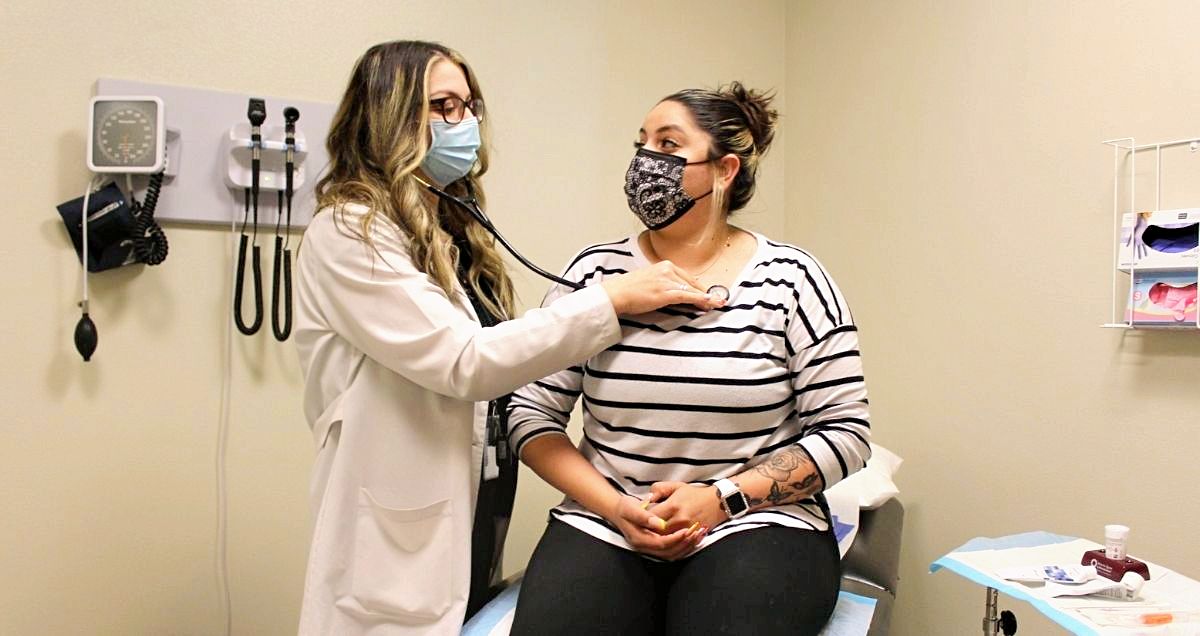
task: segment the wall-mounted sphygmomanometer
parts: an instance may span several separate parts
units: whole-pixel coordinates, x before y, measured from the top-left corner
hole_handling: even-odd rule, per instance
[[[167,159],[167,133],[163,100],[156,96],[96,96],[90,102],[86,164],[93,173],[83,196],[56,206],[81,259],[83,281],[80,319],[76,326],[74,336],[76,347],[85,361],[89,361],[97,346],[97,330],[89,314],[88,274],[134,263],[158,265],[166,259],[168,248],[166,236],[153,217],[163,182]],[[134,196],[132,175],[150,175],[144,200],[139,203]],[[122,193],[118,185],[112,181],[101,187],[101,175],[125,175],[126,192]]]
[[[165,162],[165,122],[162,99],[152,96],[148,97],[94,97],[91,102],[87,164],[90,171],[102,173],[151,174],[161,172]]]
[[[296,189],[305,182],[304,162],[307,155],[303,133],[297,130],[296,123],[300,117],[300,110],[290,105],[282,110],[284,125],[267,127],[268,109],[266,100],[250,97],[247,109],[247,122],[233,125],[227,133],[226,145],[228,152],[225,179],[227,187],[243,193],[243,217],[239,244],[233,310],[235,323],[239,332],[247,336],[257,334],[263,323],[263,285],[260,248],[258,244],[259,209],[260,194],[263,189],[275,191],[277,195],[271,307],[273,336],[281,342],[290,336],[292,321],[292,289],[290,237],[293,201]],[[248,248],[250,260],[250,281],[253,297],[253,315],[249,320],[242,315]]]

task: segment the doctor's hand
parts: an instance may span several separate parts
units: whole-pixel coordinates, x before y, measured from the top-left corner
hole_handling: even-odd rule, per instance
[[[661,261],[648,267],[605,280],[601,285],[608,294],[617,315],[634,315],[649,312],[672,304],[690,304],[707,311],[725,305],[724,300],[709,295],[699,287],[700,281],[669,261]]]
[[[667,530],[672,531],[697,525],[710,529],[727,520],[727,514],[720,508],[719,495],[715,486],[706,486],[676,482],[657,482],[651,486],[651,499],[662,502],[648,508],[650,513],[667,521]]]
[[[692,552],[706,533],[700,528],[681,528],[666,533],[667,522],[644,509],[654,500],[652,498],[644,501],[628,495],[621,495],[611,514],[607,516],[608,520],[619,529],[629,544],[639,552],[666,560],[676,560]]]

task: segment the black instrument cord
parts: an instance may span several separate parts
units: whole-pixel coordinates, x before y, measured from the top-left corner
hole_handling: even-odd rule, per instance
[[[280,233],[280,222],[277,218],[276,229],[273,276],[272,285],[272,329],[274,337],[281,342],[286,341],[290,335],[292,322],[292,294],[291,251],[288,247],[289,235],[287,241]],[[291,223],[291,197],[286,197],[286,207],[287,226],[284,230],[286,235]],[[283,191],[279,191],[278,200],[279,218],[284,216],[285,195]],[[281,268],[283,275],[283,300],[284,304],[281,322],[280,317],[280,278]]]
[[[300,118],[299,110],[293,107],[288,107],[284,109],[285,129],[285,188],[278,195],[273,277],[272,286],[272,329],[274,337],[281,342],[286,341],[290,335],[292,326],[292,262],[290,246],[291,215],[294,192],[295,148],[295,122]],[[281,268],[283,273],[283,312],[281,321],[280,314],[280,276]],[[281,236],[280,221],[286,213],[286,222]]]
[[[154,218],[154,214],[163,183],[164,174],[160,172],[150,177],[144,201],[139,203],[130,191],[130,207],[134,217],[133,238],[133,250],[138,261],[155,267],[165,261],[169,250],[169,244],[164,231]]]
[[[248,188],[244,190],[245,198],[244,214],[240,238],[234,304],[234,316],[236,325],[240,333],[247,336],[254,335],[260,329],[263,321],[263,304],[261,278],[260,249],[257,243],[257,200],[253,204],[254,212],[253,224],[254,242],[252,249],[252,281],[255,300],[255,310],[253,322],[248,326],[242,316],[242,304],[244,285],[247,246],[250,238],[246,233],[246,227],[251,211],[252,190]]]
[[[241,333],[248,336],[257,333],[263,323],[263,298],[260,248],[257,242],[258,220],[258,201],[259,197],[262,142],[261,127],[266,118],[266,111],[264,99],[250,98],[247,114],[250,123],[251,143],[251,186],[246,192],[246,206],[240,239],[237,278],[235,289],[234,312],[237,327]],[[252,270],[255,305],[254,321],[250,325],[246,324],[241,315],[245,268],[245,257],[248,238],[246,234],[246,217],[252,212],[253,223]]]

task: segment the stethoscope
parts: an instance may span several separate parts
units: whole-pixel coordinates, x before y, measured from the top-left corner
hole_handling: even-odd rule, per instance
[[[473,186],[467,181],[468,196],[464,199],[453,195],[426,182],[418,177],[414,176],[421,184],[438,197],[459,206],[465,210],[504,246],[506,250],[524,266],[531,271],[551,281],[575,290],[583,289],[585,285],[564,279],[545,270],[530,261],[515,249],[496,228],[479,205],[474,195]],[[712,285],[707,290],[708,294],[723,300],[728,300],[730,296],[729,289],[722,285]]]
[[[474,190],[469,181],[465,182],[468,190],[467,198],[459,198],[414,176],[417,180],[431,192],[440,198],[457,205],[465,210],[505,247],[507,251],[525,267],[542,277],[575,290],[583,289],[584,285],[562,278],[543,269],[530,261],[514,248],[495,227],[479,205],[474,195]]]

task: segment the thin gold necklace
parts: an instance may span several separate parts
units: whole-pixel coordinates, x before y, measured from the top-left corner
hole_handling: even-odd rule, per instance
[[[730,245],[730,238],[732,234],[729,230],[727,225],[725,237],[724,235],[722,242],[722,246],[718,251],[716,255],[710,263],[703,269],[696,273],[687,272],[698,279],[713,267],[720,259],[724,252]],[[647,236],[647,245],[651,254],[657,262],[663,260],[659,255],[654,247],[650,236]]]

